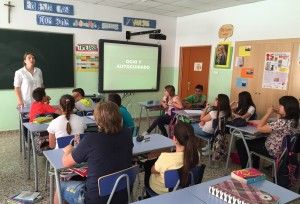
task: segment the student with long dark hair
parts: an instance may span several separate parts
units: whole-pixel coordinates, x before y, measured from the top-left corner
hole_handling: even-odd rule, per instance
[[[256,107],[253,101],[250,93],[246,91],[242,91],[244,92],[240,92],[238,96],[238,102],[235,101],[231,103],[232,113],[233,117],[236,118],[242,118],[246,120],[252,119],[256,119],[252,117],[256,115],[255,114]]]
[[[183,107],[181,100],[179,97],[180,96],[175,95],[175,90],[174,86],[170,85],[166,85],[168,86],[165,86],[164,96],[162,100],[161,101],[161,105],[165,110],[165,114],[160,116],[155,120],[154,120],[152,124],[148,129],[148,130],[143,133],[143,135],[147,135],[148,134],[157,126],[158,126],[161,132],[164,136],[168,136],[167,132],[164,126],[165,125],[169,124],[174,116],[174,115],[173,111],[176,109],[182,109]]]
[[[165,188],[164,179],[164,172],[168,170],[177,169],[181,169],[181,173],[180,182],[181,186],[186,186],[188,181],[188,177],[189,171],[199,163],[199,157],[195,140],[194,132],[192,126],[189,124],[178,121],[174,129],[174,135],[173,140],[176,147],[176,152],[168,152],[162,153],[158,158],[152,166],[153,162],[149,162],[145,166],[145,185],[150,187],[153,191],[159,194],[167,193],[169,189]]]
[[[225,117],[225,119],[229,118],[231,115],[231,111],[229,99],[227,95],[223,94],[218,94],[218,95],[214,102],[213,107],[211,107],[207,104],[200,117],[200,121],[201,122],[192,124],[195,134],[200,136],[202,137],[209,138],[213,137],[213,132],[214,134],[215,129],[213,121],[222,117]],[[209,149],[209,145],[208,145],[201,150],[205,151],[207,152],[203,154],[208,154]]]
[[[247,144],[250,151],[254,151],[265,156],[277,158],[282,152],[282,142],[285,136],[290,135],[294,133],[293,129],[298,127],[299,115],[299,101],[295,97],[291,96],[284,96],[279,99],[279,105],[278,110],[271,106],[267,111],[267,112],[261,120],[256,121],[257,127],[258,132],[263,133],[271,133],[266,137],[262,137],[257,139],[251,140],[247,140]],[[242,168],[245,168],[247,164],[248,158],[245,147],[241,139],[236,141],[236,145],[240,159]],[[259,157],[253,156],[252,160],[254,169],[259,167]],[[268,122],[268,120],[274,113],[277,114],[278,118],[275,122]]]
[[[49,133],[49,147],[52,148],[58,148],[56,141],[57,138],[76,134],[82,134],[87,127],[84,123],[83,118],[75,114],[73,114],[73,110],[75,106],[75,100],[72,96],[67,94],[68,95],[63,95],[60,99],[60,107],[62,111],[62,115],[53,120],[49,125],[47,129]]]

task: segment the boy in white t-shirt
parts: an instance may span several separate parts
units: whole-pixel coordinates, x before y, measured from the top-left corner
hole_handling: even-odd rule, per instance
[[[56,140],[57,138],[76,134],[81,134],[85,132],[83,131],[87,128],[84,122],[83,118],[75,114],[73,114],[73,110],[75,106],[75,100],[72,96],[67,94],[68,95],[63,95],[60,99],[60,105],[63,112],[62,115],[53,120],[49,125],[47,129],[49,133],[49,147],[52,148],[58,148],[58,146]]]

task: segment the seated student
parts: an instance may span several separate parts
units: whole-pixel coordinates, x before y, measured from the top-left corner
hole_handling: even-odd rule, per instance
[[[62,110],[62,115],[51,121],[47,129],[47,130],[49,134],[49,147],[52,148],[58,148],[56,141],[57,138],[71,135],[80,134],[84,133],[84,130],[87,128],[82,117],[72,113],[75,105],[75,101],[73,97],[70,95],[63,95],[60,99],[60,106]]]
[[[54,113],[57,114],[61,114],[61,111],[57,109],[56,109],[50,105],[49,104],[49,97],[47,96],[44,88],[35,88],[37,89],[33,90],[32,96],[34,100],[34,101],[31,105],[29,115],[30,122],[33,122],[37,115],[48,114],[48,113],[50,114]]]
[[[206,101],[206,97],[203,93],[203,86],[199,84],[195,86],[195,92],[194,94],[189,96],[183,100],[184,107],[187,108],[200,108],[205,106]]]
[[[160,194],[167,193],[169,189],[165,188],[164,179],[164,175],[165,171],[175,169],[181,169],[181,173],[180,182],[181,186],[186,186],[188,181],[188,175],[190,170],[196,166],[199,162],[199,157],[195,140],[194,130],[190,124],[179,121],[176,125],[175,124],[173,141],[176,147],[176,152],[169,152],[161,153],[157,160],[150,160],[145,163],[145,186],[150,187],[155,193]]]
[[[256,107],[253,101],[250,93],[246,91],[242,91],[244,92],[240,92],[238,96],[238,102],[234,101],[231,104],[233,118],[242,118],[246,120],[247,122],[250,118],[252,119],[255,115],[255,111]]]
[[[87,162],[88,166],[88,175],[86,181],[71,181],[61,182],[61,192],[64,200],[69,203],[101,204],[106,203],[109,196],[103,197],[99,197],[98,181],[97,183],[99,177],[106,175],[128,168],[132,166],[132,150],[133,146],[131,134],[129,128],[122,128],[122,117],[116,104],[111,102],[103,102],[96,105],[94,112],[95,121],[99,128],[99,132],[87,133],[75,149],[71,144],[64,148],[63,165],[66,167],[70,167],[76,164]],[[127,191],[125,190],[114,194],[112,201],[112,203],[127,203]],[[56,204],[58,201],[57,196],[56,194],[55,200]]]
[[[165,86],[164,96],[160,103],[161,105],[165,110],[165,114],[160,116],[155,120],[154,121],[147,131],[143,133],[143,135],[147,135],[148,134],[157,126],[158,126],[162,134],[167,137],[168,135],[164,125],[169,124],[174,115],[173,111],[176,109],[182,109],[183,107],[181,100],[179,97],[180,96],[175,95],[175,90],[174,86],[170,85],[166,85],[168,86]]]
[[[261,120],[253,121],[257,124],[257,128],[258,132],[263,133],[271,133],[264,137],[260,137],[256,139],[250,140],[246,140],[248,147],[250,151],[254,151],[267,157],[271,157],[276,158],[282,153],[282,141],[285,136],[290,135],[294,133],[293,129],[298,126],[299,116],[299,102],[295,97],[291,96],[284,96],[279,99],[279,106],[277,110],[271,107],[267,110],[267,112]],[[237,149],[240,159],[242,168],[245,168],[247,164],[248,158],[245,147],[241,139],[236,141],[236,145]],[[259,167],[259,157],[253,156],[252,160],[254,169]],[[278,114],[278,119],[273,122],[268,122],[268,120],[273,114],[274,113]]]
[[[119,110],[122,116],[123,120],[123,127],[129,128],[127,127],[133,127],[135,126],[134,123],[133,119],[131,115],[126,108],[127,107],[122,106],[121,103],[121,99],[120,95],[115,93],[111,93],[110,95],[109,93],[108,100],[117,104],[119,108]]]
[[[213,127],[213,122],[214,120],[222,117],[229,118],[231,115],[231,111],[229,99],[227,95],[223,94],[218,94],[218,96],[216,99],[212,108],[210,108],[209,104],[207,104],[200,117],[200,121],[201,122],[192,124],[195,134],[207,138],[211,138],[213,135],[216,127]],[[207,155],[210,150],[208,149],[209,145],[207,143],[207,146],[201,149],[207,152],[203,153]]]
[[[85,97],[85,93],[83,89],[81,88],[75,88],[77,89],[73,89],[72,94],[75,99],[75,108],[79,111],[92,111],[94,109],[95,105],[91,98],[87,98]]]

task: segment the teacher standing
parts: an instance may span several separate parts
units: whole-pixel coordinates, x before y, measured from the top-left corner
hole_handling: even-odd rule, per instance
[[[35,62],[36,62],[34,54],[30,52],[26,52],[24,55],[23,60],[24,67],[21,68],[15,72],[14,81],[15,92],[17,97],[17,101],[18,107],[30,106],[33,100],[32,98],[32,94],[33,90],[39,87],[43,87],[43,81],[42,72],[39,68],[35,67]]]

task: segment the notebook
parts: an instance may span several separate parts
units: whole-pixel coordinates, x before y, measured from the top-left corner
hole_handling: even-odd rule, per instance
[[[19,203],[25,204],[29,204],[37,202],[41,200],[42,198],[42,197],[39,192],[22,191],[21,193],[14,196],[13,196],[7,200],[7,203],[16,204],[21,204]]]
[[[234,171],[231,172],[231,178],[235,179],[241,182],[248,184],[263,180],[265,180],[265,174],[264,174],[258,170],[254,168],[245,168],[247,169],[243,169]]]
[[[209,187],[209,193],[223,200],[228,203],[233,204],[237,204],[241,203],[246,204],[277,204],[279,200],[279,197],[274,196],[266,192],[259,190],[256,188],[252,186],[238,181],[233,179],[232,179],[213,185]]]

